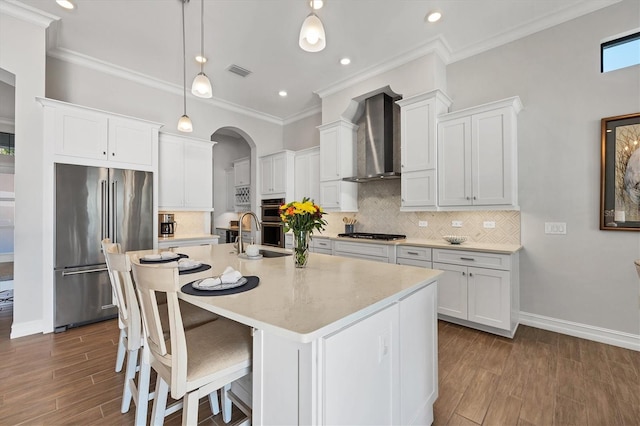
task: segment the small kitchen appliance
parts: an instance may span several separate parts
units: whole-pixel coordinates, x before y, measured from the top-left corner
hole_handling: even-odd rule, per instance
[[[175,222],[175,218],[174,214],[170,213],[160,213],[158,221],[159,221],[158,227],[159,231],[159,237],[173,237],[177,227],[177,222]]]

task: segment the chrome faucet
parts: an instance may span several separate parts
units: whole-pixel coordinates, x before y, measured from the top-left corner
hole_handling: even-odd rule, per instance
[[[237,250],[238,254],[244,253],[243,241],[242,236],[242,226],[243,220],[246,215],[249,215],[253,217],[255,221],[256,225],[256,230],[260,230],[260,223],[256,214],[250,211],[248,211],[241,214],[239,220],[239,227],[238,238],[237,245],[238,243]]]

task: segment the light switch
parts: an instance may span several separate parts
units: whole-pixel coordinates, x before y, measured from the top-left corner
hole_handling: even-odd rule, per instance
[[[548,234],[563,235],[567,233],[566,224],[566,222],[545,222],[545,234]]]
[[[484,221],[483,223],[483,227],[486,228],[495,228],[496,226],[494,221]]]
[[[463,221],[452,221],[451,224],[452,227],[462,227],[463,225]]]
[[[419,221],[418,226],[421,227],[428,227],[428,221]]]

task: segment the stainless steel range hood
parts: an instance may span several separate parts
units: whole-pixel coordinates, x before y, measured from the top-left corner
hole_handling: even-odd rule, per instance
[[[342,179],[345,181],[361,183],[384,179],[395,179],[400,178],[400,172],[394,170],[393,114],[393,99],[385,93],[381,93],[372,97],[368,98],[364,101],[365,139],[364,145],[365,153],[365,174],[361,176],[350,177]]]

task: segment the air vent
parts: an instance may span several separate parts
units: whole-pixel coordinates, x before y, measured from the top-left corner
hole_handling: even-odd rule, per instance
[[[226,69],[232,73],[233,73],[242,77],[246,77],[248,75],[252,73],[252,72],[237,65],[233,64]]]

